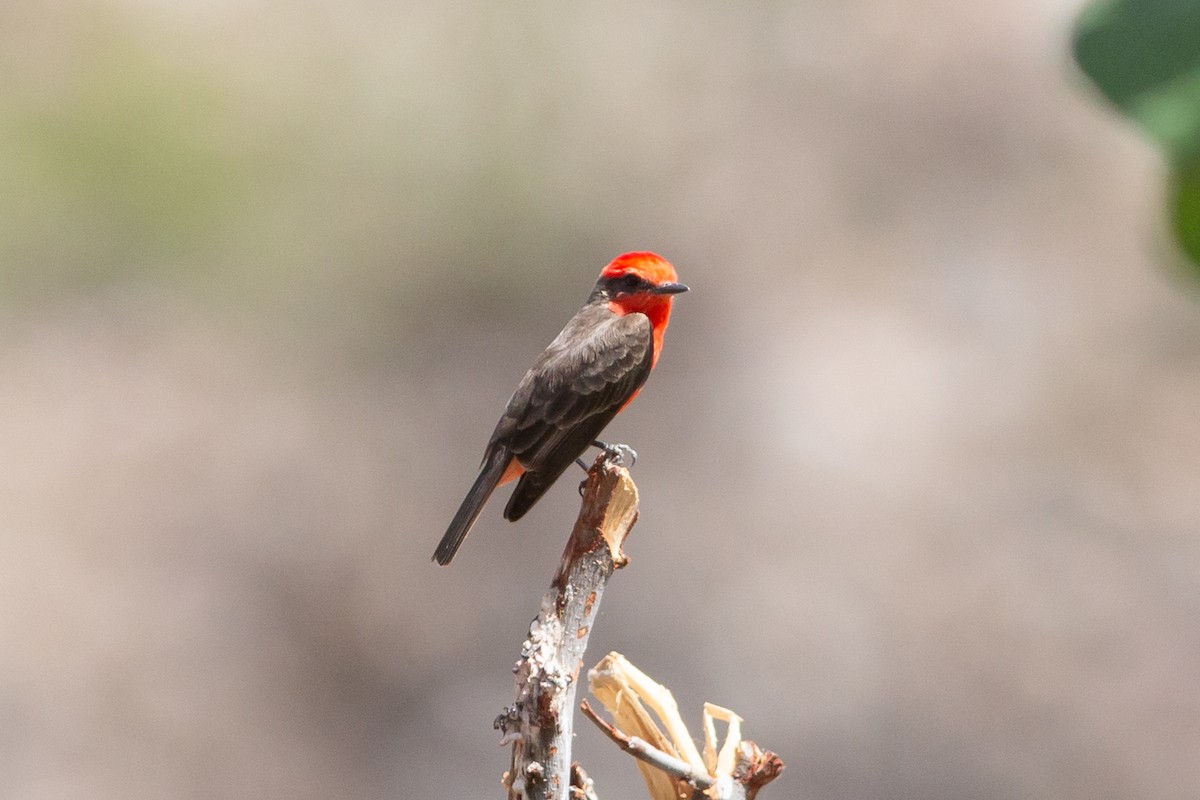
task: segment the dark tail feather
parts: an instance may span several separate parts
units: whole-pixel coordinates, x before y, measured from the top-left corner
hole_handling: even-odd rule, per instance
[[[527,472],[522,476],[507,503],[503,514],[505,519],[509,521],[515,521],[521,518],[543,495],[558,476],[545,480],[546,476],[540,475],[536,476]]]
[[[506,447],[499,447],[490,454],[436,549],[433,559],[440,565],[448,565],[453,558],[468,534],[481,511],[495,489],[513,457]]]
[[[504,518],[509,521],[516,521],[529,511],[568,467],[574,464],[574,460],[567,462],[567,466],[550,474],[543,472],[537,473],[527,472],[522,475],[504,510]]]

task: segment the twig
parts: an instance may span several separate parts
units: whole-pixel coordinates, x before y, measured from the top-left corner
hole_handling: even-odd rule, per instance
[[[623,751],[632,755],[642,761],[673,776],[687,781],[697,788],[706,789],[714,785],[714,780],[684,760],[668,754],[654,747],[644,740],[634,736],[627,736],[610,723],[602,719],[586,699],[580,705],[581,712],[586,716]]]
[[[569,791],[574,697],[588,638],[607,582],[614,570],[627,563],[621,547],[638,516],[638,497],[635,485],[618,457],[602,452],[588,472],[581,510],[556,575],[524,642],[516,667],[517,701],[495,720],[504,735],[502,741],[513,745],[511,765],[503,780],[510,800],[566,800]]]
[[[598,800],[598,796],[596,795],[593,782],[586,772],[578,762],[574,762],[571,767],[570,778],[570,800]]]

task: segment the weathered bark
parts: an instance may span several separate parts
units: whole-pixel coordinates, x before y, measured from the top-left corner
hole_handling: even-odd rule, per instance
[[[556,575],[531,626],[515,667],[517,699],[495,722],[504,733],[504,741],[513,744],[511,766],[503,779],[510,800],[567,800],[570,782],[574,698],[588,639],[607,582],[614,570],[626,563],[621,547],[638,516],[638,491],[618,455],[603,451],[590,469],[584,488],[582,507]]]

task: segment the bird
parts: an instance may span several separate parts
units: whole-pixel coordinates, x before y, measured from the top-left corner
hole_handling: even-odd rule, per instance
[[[478,475],[437,547],[432,560],[443,566],[452,560],[497,486],[518,480],[502,514],[509,521],[519,520],[590,445],[607,446],[596,440],[605,426],[638,395],[661,355],[675,296],[690,289],[678,281],[675,267],[662,256],[644,250],[620,254],[603,268],[586,302],[536,360],[517,385],[486,446]]]

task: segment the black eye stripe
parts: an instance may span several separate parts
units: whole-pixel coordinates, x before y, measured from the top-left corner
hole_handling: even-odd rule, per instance
[[[656,288],[656,284],[634,273],[627,273],[623,275],[602,278],[598,286],[610,297],[622,294],[628,294],[640,292],[650,292]]]
[[[634,274],[627,274],[623,276],[609,278],[607,281],[608,290],[613,293],[625,293],[647,289],[653,286],[650,282]]]

